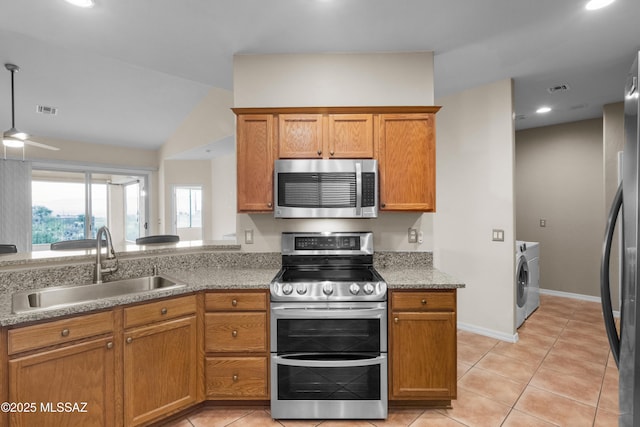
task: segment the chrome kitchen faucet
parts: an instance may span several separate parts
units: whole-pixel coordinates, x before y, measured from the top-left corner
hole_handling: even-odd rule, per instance
[[[117,258],[113,247],[111,235],[109,229],[105,226],[98,228],[96,236],[97,243],[96,244],[96,261],[94,279],[94,283],[98,284],[102,282],[102,274],[115,272],[118,268]],[[114,265],[110,267],[103,267],[101,258],[102,242],[102,235],[104,234],[106,238],[107,250],[106,260],[115,259]]]

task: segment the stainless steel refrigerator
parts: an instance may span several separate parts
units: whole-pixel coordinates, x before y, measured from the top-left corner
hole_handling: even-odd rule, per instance
[[[619,403],[620,409],[619,426],[640,426],[640,342],[640,319],[637,312],[637,302],[640,297],[638,282],[640,270],[638,262],[638,244],[640,240],[640,228],[638,207],[639,189],[640,150],[638,109],[639,103],[638,86],[639,76],[638,71],[639,52],[636,56],[625,85],[624,116],[624,146],[622,166],[622,180],[617,192],[609,215],[603,251],[601,274],[601,294],[606,330],[613,355],[619,370]],[[611,247],[616,219],[621,210],[622,240],[620,257],[622,257],[620,323],[619,332],[614,321],[610,293],[609,270]]]

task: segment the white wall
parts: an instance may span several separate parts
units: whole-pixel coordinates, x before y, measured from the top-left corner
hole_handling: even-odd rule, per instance
[[[460,327],[506,340],[516,340],[514,281],[515,274],[514,201],[514,128],[512,118],[513,92],[511,80],[507,79],[459,93],[436,101],[442,108],[437,116],[437,210],[434,223],[434,266],[462,280],[467,286],[458,292],[458,323]],[[504,242],[492,242],[492,229],[504,229]]]
[[[235,152],[230,154],[213,158],[211,162],[212,191],[211,198],[212,212],[211,231],[210,235],[213,240],[221,240],[227,235],[235,234],[236,230],[236,212],[237,208],[236,199],[236,167]]]
[[[433,105],[433,52],[412,53],[268,55],[234,55],[234,106],[240,107],[354,106]],[[238,242],[243,244],[244,251],[280,251],[280,236],[283,231],[316,231],[373,230],[375,238],[374,245],[377,250],[433,251],[433,215],[414,213],[383,213],[376,219],[351,220],[339,219],[308,220],[274,219],[272,214],[237,215]],[[423,231],[424,239],[423,244],[408,244],[406,231],[410,227]],[[244,230],[254,230],[254,245],[244,245]]]

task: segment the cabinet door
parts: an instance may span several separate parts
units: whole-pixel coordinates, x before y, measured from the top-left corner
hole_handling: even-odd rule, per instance
[[[278,152],[279,158],[321,158],[323,155],[323,123],[321,114],[279,114],[278,137]]]
[[[237,206],[238,212],[252,212],[269,211],[273,209],[273,169],[275,154],[273,115],[241,115],[237,117]]]
[[[246,400],[269,399],[268,382],[268,356],[248,357],[234,357],[218,356],[216,357],[207,357],[205,370],[206,382],[206,394],[209,399],[217,399]]]
[[[391,367],[390,398],[401,400],[450,400],[456,398],[456,321],[454,312],[393,312],[391,322],[390,351]]]
[[[373,134],[373,116],[370,114],[334,114],[328,116],[328,146],[330,158],[373,158],[374,153]]]
[[[380,116],[380,134],[378,159],[379,163],[380,189],[380,208],[384,210],[409,211],[424,211],[431,212],[435,211],[435,114],[392,114]]]
[[[113,426],[115,422],[115,351],[112,337],[106,337],[67,346],[53,350],[47,350],[28,356],[17,358],[9,361],[9,401],[19,404],[35,403],[35,412],[15,412],[10,414],[10,425],[14,427],[29,427],[33,426],[46,427],[73,426]]]
[[[197,399],[197,377],[196,316],[158,323],[151,326],[135,328],[124,332],[124,400],[125,426],[132,426],[147,422],[195,403]]]

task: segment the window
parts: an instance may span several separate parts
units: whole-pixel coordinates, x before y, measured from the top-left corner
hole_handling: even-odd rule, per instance
[[[180,236],[181,240],[202,240],[202,186],[175,186],[173,198],[173,226],[174,232]]]
[[[144,184],[148,181],[146,176],[133,176],[121,174],[99,172],[48,170],[34,168],[32,174],[32,242],[34,250],[49,249],[51,243],[59,241],[95,238],[98,229],[103,226],[109,226],[114,242],[133,241],[142,234],[140,224],[146,224]]]

